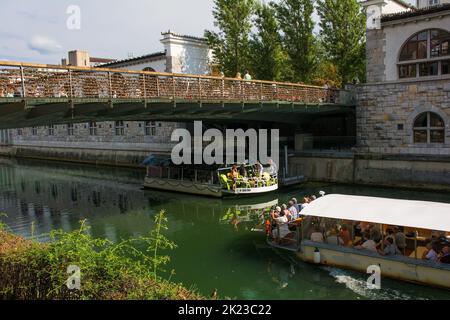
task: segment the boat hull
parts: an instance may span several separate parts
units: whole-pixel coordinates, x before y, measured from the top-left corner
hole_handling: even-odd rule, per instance
[[[304,262],[314,263],[314,251],[319,248],[320,256],[320,264],[324,265],[337,267],[367,273],[367,268],[372,265],[379,266],[381,270],[381,279],[384,277],[436,287],[450,289],[450,265],[440,264],[434,264],[430,262],[401,256],[391,257],[382,256],[376,253],[367,252],[351,248],[337,247],[339,250],[334,249],[329,245],[319,244],[304,240],[301,246],[301,250],[297,252],[298,257]]]
[[[159,190],[197,195],[219,198],[223,197],[220,186],[205,184],[196,183],[189,181],[183,181],[171,179],[165,179],[145,177],[143,186],[146,188]]]
[[[222,190],[223,195],[226,196],[237,196],[254,195],[266,193],[271,192],[278,190],[278,185],[273,185],[271,186],[255,188],[237,188],[234,190]]]

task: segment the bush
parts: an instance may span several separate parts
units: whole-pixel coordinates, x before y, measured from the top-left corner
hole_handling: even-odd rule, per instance
[[[169,256],[159,254],[161,250],[172,249],[176,247],[174,243],[163,236],[162,231],[167,229],[165,213],[161,211],[155,218],[156,226],[147,236],[126,240],[116,244],[106,239],[96,239],[89,235],[85,221],[80,221],[80,229],[72,232],[54,231],[50,233],[50,242],[44,244],[18,237],[5,230],[4,225],[0,225],[0,298],[5,299],[187,299],[201,299],[201,296],[179,284],[175,284],[161,278],[158,274],[169,260]],[[68,290],[68,283],[73,280],[73,274],[68,273],[68,266],[78,266],[80,271],[80,290]]]

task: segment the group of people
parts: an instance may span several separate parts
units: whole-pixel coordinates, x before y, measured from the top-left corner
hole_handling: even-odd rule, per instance
[[[258,159],[253,166],[242,164],[238,167],[236,164],[231,167],[231,171],[227,174],[227,178],[232,181],[232,189],[234,190],[237,188],[238,182],[243,181],[251,187],[255,187],[258,182],[258,178],[263,178],[265,173],[264,168],[260,161]],[[276,164],[271,158],[268,163],[269,166],[266,172],[269,174],[269,178],[272,177],[277,178],[278,168]]]
[[[301,221],[302,216],[301,212],[308,204],[317,199],[316,195],[305,196],[300,204],[296,198],[291,198],[287,204],[283,204],[280,206],[276,206],[272,207],[266,219],[266,233],[274,239],[274,241],[278,241],[287,236],[291,232],[290,228],[295,228]]]
[[[316,199],[316,196],[312,196],[304,197],[301,203],[298,203],[296,198],[293,198],[286,204],[272,208],[266,221],[266,232],[268,236],[272,238],[274,242],[279,243],[295,241],[294,233],[298,227],[302,229],[303,238],[308,239],[314,242],[323,243],[340,246],[352,247],[359,250],[365,250],[376,253],[383,256],[411,255],[411,248],[408,249],[407,241],[408,237],[416,238],[418,234],[411,234],[405,233],[403,228],[398,226],[391,226],[384,229],[379,225],[373,223],[361,222],[355,222],[339,223],[334,219],[323,219],[312,216],[305,216],[301,214],[302,210],[310,203]],[[450,242],[445,232],[434,231],[431,236],[426,245],[426,250],[417,258],[437,263],[450,263]]]

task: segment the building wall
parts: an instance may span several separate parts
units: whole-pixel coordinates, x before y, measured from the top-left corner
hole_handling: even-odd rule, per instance
[[[166,72],[166,59],[164,56],[162,59],[135,64],[128,64],[123,66],[113,67],[119,69],[132,70],[141,71],[145,68],[151,68],[155,70],[157,72]]]
[[[369,84],[361,86],[358,95],[358,105],[356,110],[357,120],[357,144],[360,152],[403,154],[450,155],[450,81],[446,79],[437,80],[400,82],[389,83]],[[445,144],[414,144],[413,137],[413,121],[420,113],[428,111],[436,113],[445,121]]]
[[[422,8],[430,6],[430,0],[417,0],[417,4],[415,5],[419,8]],[[437,4],[443,4],[450,3],[450,0],[437,0]],[[436,2],[436,0],[433,1]]]
[[[428,29],[437,28],[443,29],[450,32],[450,16],[447,12],[445,16],[437,14],[434,18],[428,19],[422,19],[412,22],[404,24],[383,24],[383,30],[376,30],[379,32],[383,32],[384,36],[384,62],[385,76],[384,80],[389,81],[393,81],[398,80],[398,71],[397,64],[399,60],[399,55],[404,43],[412,36],[418,32]],[[372,48],[373,52],[369,52],[369,55],[373,54],[377,56],[379,51],[376,48]]]

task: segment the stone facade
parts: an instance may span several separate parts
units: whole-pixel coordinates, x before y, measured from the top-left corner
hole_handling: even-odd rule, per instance
[[[361,87],[358,94],[357,119],[357,142],[360,152],[403,154],[446,155],[450,155],[450,81],[446,79],[441,80],[402,82],[383,84],[368,84]],[[445,122],[445,144],[415,144],[413,138],[413,128],[415,117],[424,112],[433,112],[439,115]]]
[[[357,125],[357,151],[362,154],[385,155],[409,155],[446,156],[450,155],[450,74],[444,74],[443,64],[446,59],[450,59],[450,55],[443,54],[436,57],[431,57],[431,40],[429,40],[425,49],[427,53],[427,58],[404,61],[400,59],[400,53],[409,39],[420,32],[438,29],[450,33],[450,7],[440,7],[439,11],[426,9],[417,12],[405,8],[396,12],[384,12],[384,5],[389,0],[371,0],[365,5],[369,6],[380,5],[380,27],[368,28],[367,33],[367,84],[361,85],[358,91],[358,104],[356,109]],[[444,123],[444,140],[434,144],[429,138],[427,143],[415,141],[414,136],[414,124],[418,116],[430,112],[440,117]],[[417,67],[417,74],[408,78],[400,77],[399,67],[404,63],[413,65]],[[423,75],[419,72],[421,64],[436,63],[440,71],[432,75]]]

